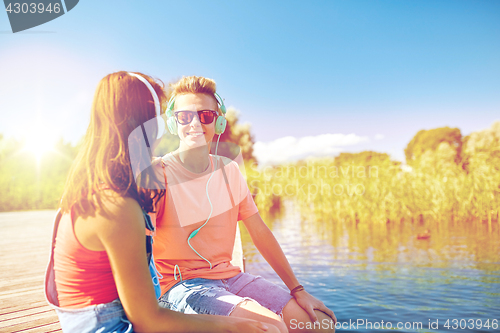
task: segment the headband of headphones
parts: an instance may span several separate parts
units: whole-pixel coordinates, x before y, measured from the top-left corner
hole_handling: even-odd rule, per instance
[[[172,95],[168,102],[167,107],[167,116],[169,117],[173,117],[173,108],[175,103],[175,99],[176,95],[174,94],[172,94]],[[223,99],[219,96],[217,92],[215,92],[214,95],[221,111],[224,116],[226,113],[226,108],[224,104]]]
[[[153,87],[147,79],[140,75],[135,73],[128,72],[128,75],[132,76],[137,78],[146,85],[149,90],[150,91],[154,101],[155,108],[155,112],[157,120],[158,129],[157,138],[159,138],[163,135],[164,131],[164,121],[161,116],[161,108],[159,98],[156,92]]]

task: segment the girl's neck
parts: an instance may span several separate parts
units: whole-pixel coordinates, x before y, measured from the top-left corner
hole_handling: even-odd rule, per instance
[[[207,170],[210,165],[209,150],[210,144],[197,147],[194,148],[190,147],[184,147],[181,143],[181,147],[172,153],[178,157],[184,167],[190,171],[194,173],[201,173]]]

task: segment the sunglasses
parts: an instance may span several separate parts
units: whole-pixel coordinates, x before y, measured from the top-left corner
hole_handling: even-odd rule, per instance
[[[183,124],[181,125],[186,125],[190,124],[194,117],[197,115],[199,119],[202,124],[211,124],[218,115],[216,111],[210,110],[201,110],[199,111],[178,111],[174,112],[175,117],[178,123]]]

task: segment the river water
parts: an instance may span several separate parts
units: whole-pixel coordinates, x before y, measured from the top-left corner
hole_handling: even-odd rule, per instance
[[[342,328],[336,327],[339,332],[500,332],[500,227],[498,223],[459,222],[419,223],[356,225],[335,224],[330,221],[304,217],[288,204],[281,213],[271,217],[264,217],[283,249],[300,283],[313,295],[321,300],[334,311]],[[244,227],[242,227],[242,237],[247,272],[259,275],[285,286],[256,249]],[[426,239],[417,239],[418,234],[431,235]]]

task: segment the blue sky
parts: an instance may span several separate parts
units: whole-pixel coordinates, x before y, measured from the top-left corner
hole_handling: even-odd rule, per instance
[[[92,97],[98,81],[107,74],[119,70],[140,71],[169,82],[185,75],[201,75],[215,79],[227,106],[232,106],[241,112],[241,121],[250,123],[261,150],[273,147],[293,155],[297,142],[302,142],[301,155],[314,154],[335,154],[341,151],[355,152],[369,149],[390,154],[393,158],[403,160],[405,146],[419,130],[447,126],[460,128],[464,134],[489,127],[495,120],[500,120],[500,1],[284,1],[280,2],[186,1],[100,1],[82,0],[72,11],[55,20],[21,33],[12,34],[6,13],[0,14],[0,132],[7,136],[61,136],[74,142],[84,134],[88,122]]]

